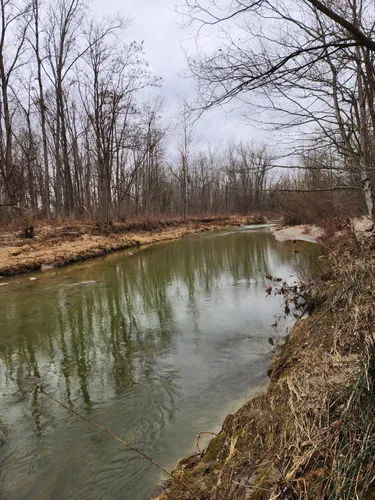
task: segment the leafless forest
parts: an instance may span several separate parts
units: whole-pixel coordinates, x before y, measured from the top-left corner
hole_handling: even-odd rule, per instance
[[[151,73],[142,42],[128,40],[128,20],[120,18],[95,19],[83,0],[1,0],[0,70],[1,86],[0,110],[0,218],[5,221],[27,214],[46,219],[63,217],[94,218],[105,224],[134,217],[177,216],[263,212],[283,212],[292,223],[339,214],[366,213],[374,220],[373,189],[375,108],[374,37],[375,15],[373,2],[365,0],[337,0],[322,2],[317,0],[239,1],[187,0],[177,8],[188,29],[195,29],[197,33],[223,27],[222,44],[209,53],[201,52],[188,60],[190,71],[196,78],[198,97],[193,109],[182,105],[177,123],[165,124],[162,98],[145,99],[145,89],[164,85],[158,76]],[[196,112],[224,104],[233,99],[239,99],[244,110],[255,108],[264,115],[269,138],[274,130],[284,130],[287,138],[281,152],[270,140],[267,146],[233,140],[219,147],[204,147],[195,134]]]

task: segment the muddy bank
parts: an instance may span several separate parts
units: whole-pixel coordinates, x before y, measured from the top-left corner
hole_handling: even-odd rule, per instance
[[[316,225],[309,224],[290,226],[277,226],[272,231],[276,239],[279,241],[298,240],[314,242],[318,242],[325,236],[338,241],[338,244],[345,237],[349,227],[351,232],[351,233],[360,238],[371,236],[373,228],[373,224],[366,216],[362,216],[347,221],[346,224],[336,228],[331,227],[323,229],[323,228]]]
[[[277,228],[273,231],[274,236],[278,241],[299,240],[314,242],[317,242],[324,232],[320,227],[312,225],[298,225],[296,226],[289,226],[285,227]]]
[[[221,431],[210,443],[205,451],[182,459],[173,471],[173,477],[164,491],[159,494],[159,500],[196,499],[267,500],[274,497],[282,500],[307,499],[329,499],[375,498],[372,484],[374,476],[375,430],[375,351],[373,333],[374,325],[375,254],[370,242],[358,242],[349,237],[330,256],[330,272],[314,283],[309,291],[310,316],[297,322],[289,338],[277,354],[269,371],[270,383],[266,392],[248,402],[235,414],[226,417]]]
[[[102,231],[99,225],[94,223],[74,222],[36,225],[33,238],[23,238],[20,231],[3,231],[0,235],[0,276],[10,276],[41,269],[47,269],[51,267],[61,267],[71,263],[105,255],[112,252],[131,248],[147,244],[181,238],[187,234],[213,230],[228,226],[264,223],[264,219],[256,216],[242,217],[216,217],[192,218],[185,222],[181,219],[176,219],[118,223],[112,224],[106,232]]]

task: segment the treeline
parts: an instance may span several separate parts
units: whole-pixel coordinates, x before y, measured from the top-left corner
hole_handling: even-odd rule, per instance
[[[179,119],[168,127],[163,119],[163,100],[158,97],[146,100],[147,90],[162,85],[161,79],[151,73],[141,43],[127,40],[128,21],[119,17],[96,20],[82,0],[51,0],[40,5],[40,0],[3,0],[0,4],[0,220],[10,220],[26,212],[37,217],[91,217],[104,223],[135,217],[245,213],[263,211],[302,212],[298,218],[332,212],[344,204],[358,212],[364,209],[374,219],[374,195],[373,138],[375,127],[373,52],[364,42],[348,41],[344,29],[316,9],[295,4],[304,16],[304,22],[285,10],[262,4],[265,15],[272,11],[282,27],[290,25],[288,43],[279,44],[278,38],[265,39],[261,32],[255,37],[244,23],[245,41],[240,47],[229,38],[214,54],[194,59],[190,67],[200,81],[201,106],[223,103],[244,91],[262,94],[265,110],[272,111],[277,128],[309,126],[309,131],[287,153],[287,164],[265,147],[256,147],[249,142],[229,143],[218,148],[199,148],[194,132],[194,125],[187,108],[182,108]],[[364,21],[365,3],[353,4],[348,0],[348,14],[355,16],[369,41],[373,28]],[[247,21],[261,14],[250,6],[239,14]],[[201,8],[187,1],[188,16]],[[263,40],[265,49],[258,53],[257,46]],[[276,123],[281,112],[285,121]],[[234,1],[231,12],[240,4]]]
[[[118,18],[96,21],[82,0],[52,0],[41,5],[39,0],[3,0],[1,4],[0,61],[1,94],[0,107],[0,209],[2,218],[12,218],[25,211],[41,217],[94,217],[107,224],[110,219],[124,219],[131,216],[186,215],[221,213],[244,213],[269,208],[271,202],[266,192],[270,182],[268,171],[271,158],[264,148],[255,148],[246,143],[229,145],[220,152],[197,149],[192,125],[187,112],[182,112],[178,125],[179,133],[172,136],[171,129],[162,124],[163,102],[160,98],[142,101],[142,90],[162,84],[157,76],[151,74],[144,55],[142,43],[126,42],[128,21]]]

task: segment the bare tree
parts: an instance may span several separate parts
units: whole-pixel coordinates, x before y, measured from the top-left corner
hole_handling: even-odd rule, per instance
[[[15,186],[14,178],[15,168],[13,161],[13,117],[12,100],[14,96],[14,89],[12,86],[12,80],[15,74],[24,62],[23,58],[25,50],[25,43],[27,30],[30,19],[30,12],[28,3],[24,2],[16,3],[10,0],[0,0],[1,29],[0,34],[0,72],[1,92],[0,113],[0,171],[4,186],[4,204],[14,204],[16,201],[14,188]]]
[[[142,58],[143,52],[143,46],[134,42],[127,44],[119,43],[119,38],[123,33],[127,23],[118,20],[107,25],[92,26],[89,35],[88,44],[90,48],[85,55],[85,60],[88,71],[82,73],[84,82],[81,91],[82,100],[89,121],[94,134],[95,153],[98,176],[98,192],[100,196],[101,218],[103,224],[108,225],[112,200],[112,184],[116,172],[118,201],[122,200],[120,184],[123,178],[121,171],[126,166],[121,164],[120,158],[124,159],[123,152],[140,148],[137,144],[138,140],[130,123],[133,116],[138,113],[135,98],[136,92],[145,87],[157,83],[151,76]],[[105,36],[115,36],[110,44],[106,41]],[[149,141],[150,124],[147,137]]]
[[[369,217],[374,221],[374,196],[372,187],[368,148],[370,135],[368,127],[369,122],[373,131],[373,83],[374,21],[370,3],[365,0],[357,2],[351,1],[329,4],[314,0],[284,2],[256,1],[210,2],[191,2],[187,0],[184,4],[189,23],[198,23],[200,29],[236,22],[241,34],[234,39],[227,30],[227,39],[212,54],[190,58],[190,66],[199,83],[201,105],[203,109],[222,104],[237,97],[248,101],[254,93],[262,96],[269,109],[282,113],[284,122],[275,126],[299,126],[314,123],[323,133],[325,138],[336,144],[344,158],[343,167],[356,165],[359,174]],[[348,131],[344,124],[343,115],[352,113],[348,124],[355,131],[359,130],[360,140],[355,145],[356,133],[350,136],[350,150],[348,146]],[[327,81],[327,66],[331,74]],[[338,74],[342,77],[340,85]]]
[[[40,4],[39,0],[33,0],[32,4],[33,14],[33,23],[31,26],[34,38],[30,40],[31,45],[34,51],[37,69],[38,91],[38,96],[37,103],[39,108],[41,127],[43,150],[44,174],[44,178],[45,186],[44,190],[45,198],[44,202],[45,214],[48,221],[50,218],[50,181],[49,170],[48,149],[47,138],[46,115],[46,107],[44,93],[43,74],[43,66],[41,50],[41,44],[40,40],[41,36],[40,29]]]
[[[180,113],[180,123],[181,135],[178,144],[179,164],[177,170],[173,171],[180,184],[182,203],[182,215],[185,221],[188,214],[188,193],[189,185],[191,181],[190,176],[191,160],[194,142],[193,133],[193,127],[192,118],[189,112],[188,105],[184,104]]]

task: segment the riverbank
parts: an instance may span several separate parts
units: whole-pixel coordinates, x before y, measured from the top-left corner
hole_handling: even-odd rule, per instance
[[[269,371],[270,383],[266,392],[248,402],[235,414],[226,416],[221,432],[211,441],[206,450],[181,460],[173,472],[173,478],[159,500],[196,499],[267,500],[271,498],[285,499],[323,499],[340,500],[356,498],[374,498],[375,455],[375,382],[374,299],[375,279],[374,252],[371,240],[358,240],[354,233],[347,233],[329,256],[330,272],[313,284],[309,292],[310,317],[297,322],[285,345],[277,354]]]
[[[322,237],[324,232],[322,228],[312,225],[299,225],[295,226],[277,227],[273,233],[277,241],[285,241],[297,239],[302,241],[317,242]]]
[[[330,223],[323,228],[316,225],[308,224],[289,226],[278,225],[274,228],[273,233],[277,241],[281,242],[291,240],[298,240],[318,243],[324,237],[326,241],[331,239],[330,244],[331,246],[333,242],[338,242],[346,237],[348,231],[354,234],[356,237],[361,239],[370,236],[373,229],[373,223],[365,216],[357,217],[340,224],[338,228],[334,223]]]
[[[147,244],[177,239],[189,234],[214,230],[227,226],[258,224],[264,223],[264,218],[257,216],[232,216],[228,217],[213,217],[191,218],[184,222],[181,218],[145,221],[131,221],[123,223],[113,223],[105,233],[99,225],[93,222],[71,221],[50,223],[48,224],[40,222],[34,226],[34,238],[26,238],[17,230],[4,230],[0,235],[0,276],[10,276],[37,270],[64,266],[68,264]]]

